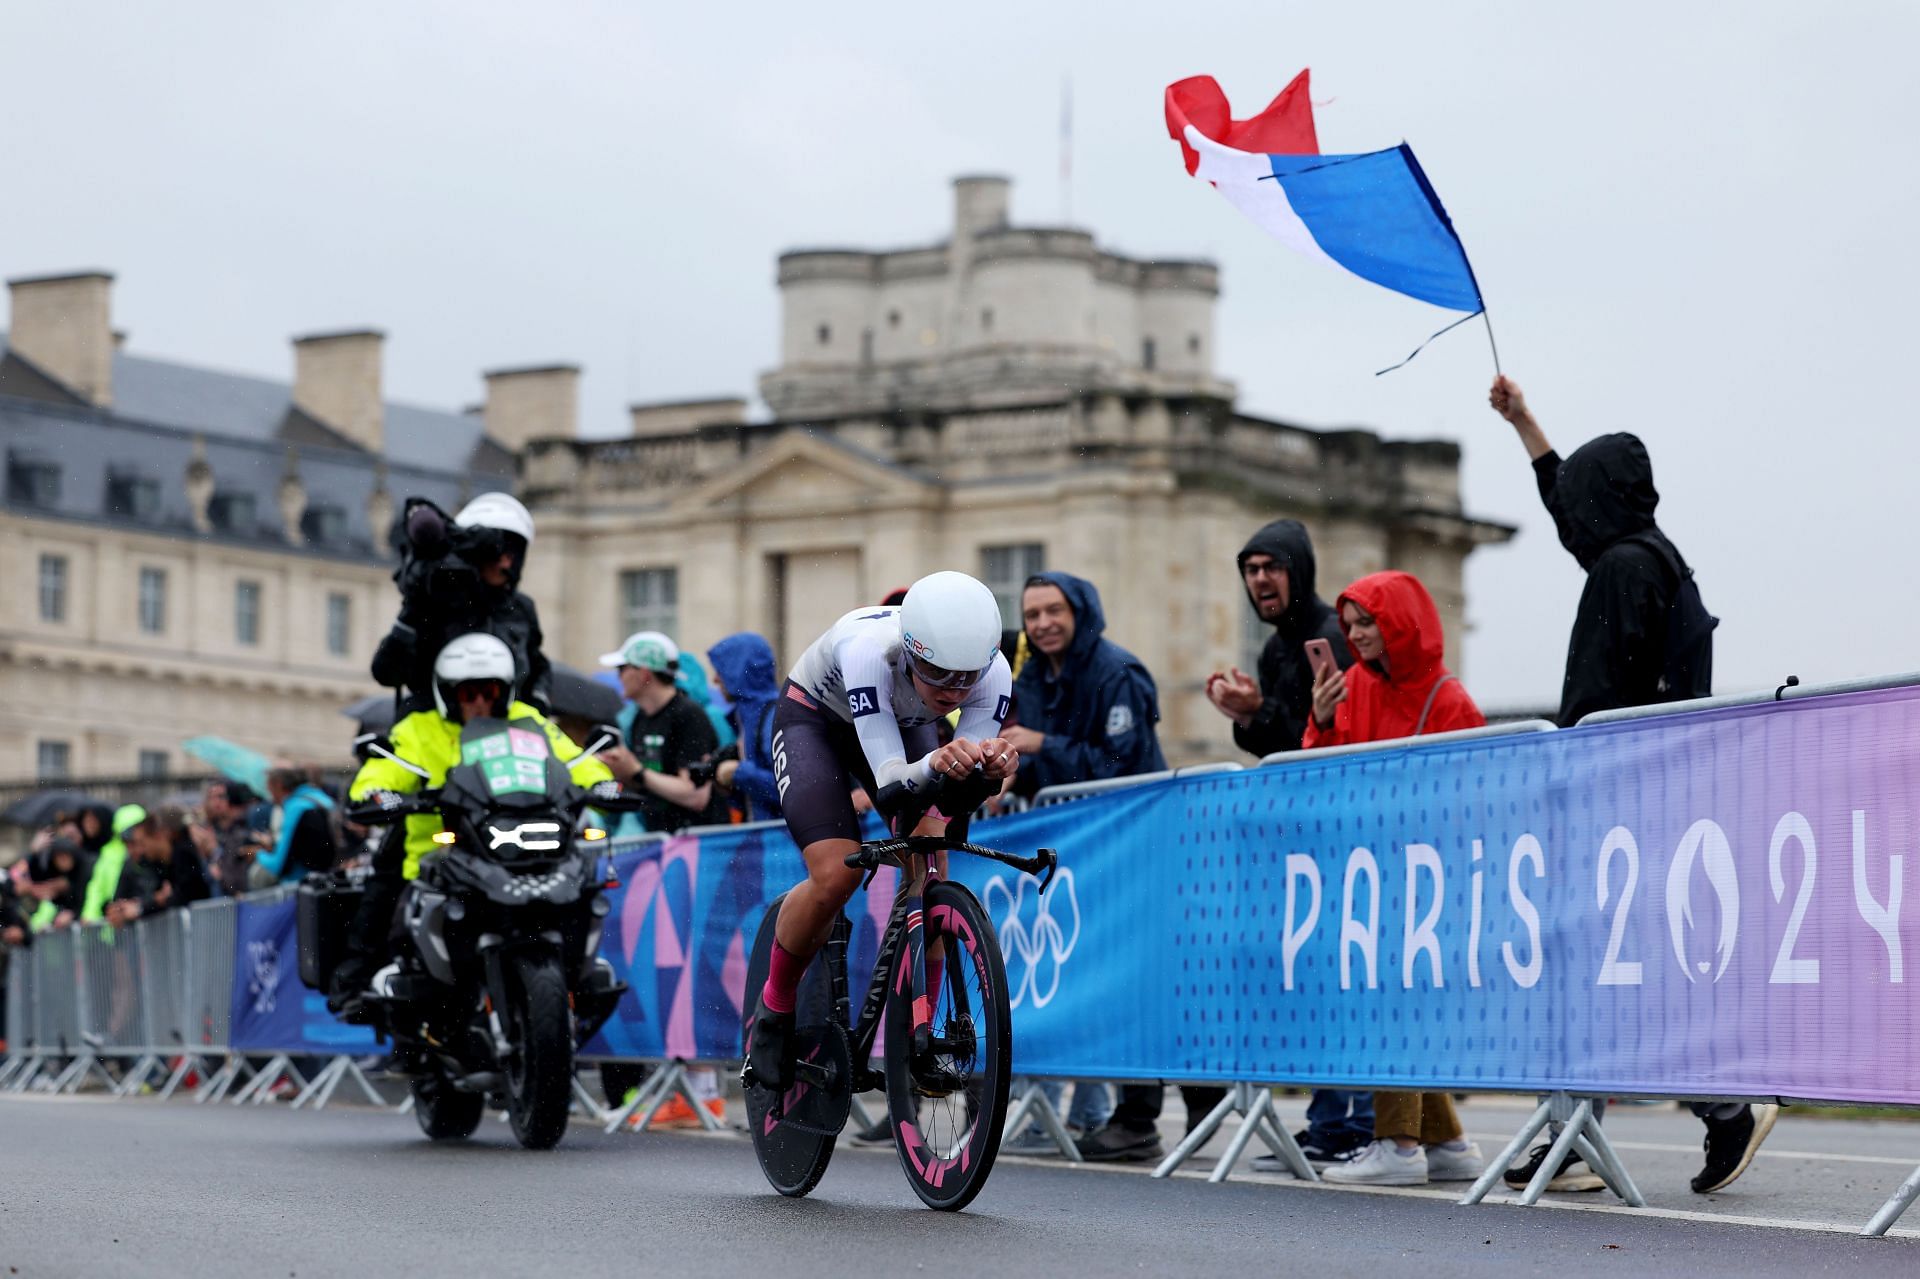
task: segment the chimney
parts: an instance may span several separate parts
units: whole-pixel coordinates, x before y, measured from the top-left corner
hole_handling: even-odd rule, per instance
[[[577,435],[580,368],[577,364],[488,371],[484,374],[486,397],[483,413],[485,435],[517,454],[533,439],[558,438],[571,439]]]
[[[381,363],[384,334],[377,330],[368,329],[295,337],[295,374],[292,400],[297,408],[374,454],[384,453],[384,412]]]
[[[976,175],[954,178],[954,244],[964,250],[969,246],[974,235],[982,231],[1004,227],[1008,224],[1010,180],[1001,176]]]
[[[740,398],[716,398],[631,405],[629,410],[633,435],[638,438],[685,434],[701,426],[722,424],[735,425],[746,423],[747,401]]]
[[[112,358],[115,344],[109,316],[112,275],[101,270],[8,280],[11,297],[10,348],[94,406],[112,406]]]

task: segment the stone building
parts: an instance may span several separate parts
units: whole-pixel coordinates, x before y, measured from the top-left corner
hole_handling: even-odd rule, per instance
[[[1459,447],[1448,441],[1388,442],[1367,431],[1321,432],[1242,413],[1212,364],[1217,271],[1210,263],[1135,260],[1104,250],[1082,229],[1012,227],[1004,178],[957,179],[951,237],[940,244],[894,251],[811,249],[781,256],[782,360],[759,384],[775,420],[752,423],[740,398],[634,406],[629,437],[593,443],[573,438],[574,369],[527,375],[511,405],[490,394],[488,433],[521,448],[522,493],[541,523],[537,587],[551,649],[579,653],[604,650],[630,630],[657,626],[697,651],[736,628],[764,631],[785,664],[840,614],[940,567],[980,574],[1000,596],[1010,624],[1022,581],[1042,567],[1078,572],[1100,586],[1113,638],[1143,658],[1160,685],[1163,745],[1176,763],[1234,756],[1227,724],[1204,700],[1205,675],[1232,662],[1247,668],[1269,631],[1254,624],[1235,570],[1235,552],[1262,521],[1292,514],[1314,531],[1326,594],[1360,574],[1394,566],[1419,574],[1440,604],[1456,671],[1464,628],[1463,561],[1475,547],[1507,540],[1512,529],[1467,516],[1459,499]]]
[[[471,492],[512,486],[514,457],[484,435],[480,418],[386,403],[382,395],[381,333],[366,330],[297,338],[291,385],[132,356],[110,327],[110,275],[87,273],[10,281],[11,326],[0,338],[0,442],[6,472],[0,517],[0,781],[199,772],[179,751],[183,738],[213,733],[273,755],[343,762],[352,728],[339,709],[372,689],[367,670],[373,646],[395,613],[388,534],[399,501],[414,492],[452,505]]]

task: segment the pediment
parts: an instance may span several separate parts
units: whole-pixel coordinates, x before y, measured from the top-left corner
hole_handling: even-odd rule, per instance
[[[749,457],[740,466],[716,476],[687,495],[686,504],[705,511],[726,510],[761,513],[791,509],[813,512],[834,509],[855,509],[876,504],[892,506],[931,504],[938,499],[938,486],[883,461],[802,431],[785,433]]]

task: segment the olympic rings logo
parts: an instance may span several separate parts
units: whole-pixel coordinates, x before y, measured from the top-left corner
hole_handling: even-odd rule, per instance
[[[1022,873],[1011,888],[1005,876],[996,875],[985,884],[985,907],[994,921],[1009,974],[1010,1006],[1017,1009],[1030,994],[1033,1008],[1045,1007],[1058,993],[1062,968],[1075,949],[1082,926],[1072,870],[1060,868],[1047,892],[1041,894],[1036,876]]]

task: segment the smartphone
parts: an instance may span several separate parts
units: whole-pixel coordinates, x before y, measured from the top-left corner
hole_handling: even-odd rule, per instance
[[[1304,649],[1316,682],[1325,674],[1337,669],[1337,664],[1329,641],[1323,638],[1313,638],[1305,642]]]

